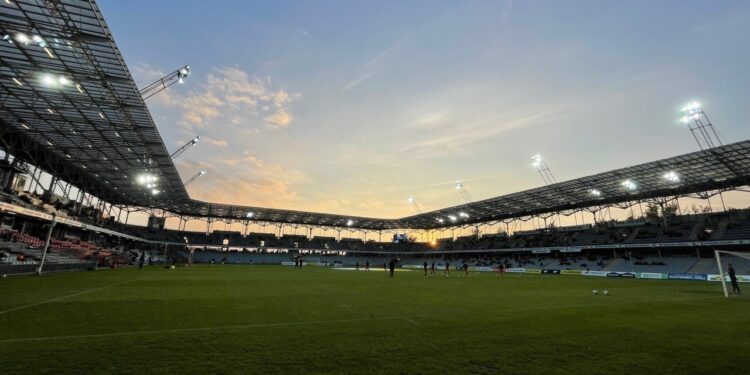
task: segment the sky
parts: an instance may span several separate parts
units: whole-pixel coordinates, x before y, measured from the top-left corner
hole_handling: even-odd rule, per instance
[[[750,86],[750,2],[744,1],[360,1],[285,1],[99,0],[100,7],[135,80],[141,87],[188,63],[193,73],[184,84],[175,85],[146,102],[170,152],[199,134],[203,140],[175,162],[184,181],[204,167],[208,173],[187,189],[193,198],[215,202],[375,217],[395,218],[417,213],[407,200],[412,195],[422,212],[463,203],[453,184],[460,179],[474,201],[540,186],[543,180],[531,165],[530,156],[541,154],[559,181],[698,150],[689,130],[678,121],[684,103],[700,100],[725,144],[750,138],[747,108]]]

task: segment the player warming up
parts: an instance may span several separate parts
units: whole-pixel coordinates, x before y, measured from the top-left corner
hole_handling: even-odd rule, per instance
[[[463,265],[464,275],[467,276],[469,275],[468,268],[469,268],[468,264],[464,262]]]
[[[431,266],[431,275],[434,275],[436,271],[436,267],[435,262],[433,259]]]
[[[732,287],[732,292],[737,294],[741,294],[735,270],[731,264],[729,264],[728,273]]]
[[[395,268],[396,264],[401,260],[397,258],[392,258],[390,262],[389,263],[390,277],[392,278],[394,275]]]
[[[428,264],[426,260],[425,260],[423,264],[424,270],[424,275],[425,277],[429,274],[427,274],[428,270]]]
[[[444,273],[445,276],[448,277],[450,272],[450,263],[451,262],[447,261],[446,262]]]

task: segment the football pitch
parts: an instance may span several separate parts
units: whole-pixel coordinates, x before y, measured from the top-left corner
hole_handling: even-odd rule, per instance
[[[0,374],[147,373],[170,374],[251,373],[275,374],[330,373],[444,374],[449,373],[494,374],[671,374],[746,373],[750,360],[750,297],[723,298],[719,283],[622,279],[577,276],[474,273],[467,277],[455,271],[449,276],[424,277],[421,271],[398,272],[392,280],[383,272],[345,271],[309,266],[301,270],[279,266],[206,265],[172,270],[152,267],[49,275],[42,277],[11,277],[0,279]],[[609,296],[591,294],[593,289],[610,291]]]

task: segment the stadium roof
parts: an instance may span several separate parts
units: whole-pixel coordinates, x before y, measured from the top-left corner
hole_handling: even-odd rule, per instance
[[[155,125],[95,2],[71,0],[55,2],[25,1],[0,2],[0,84],[3,91],[1,120],[5,140],[24,152],[15,154],[22,158],[36,160],[39,165],[58,177],[84,189],[88,192],[114,204],[156,205],[189,199]],[[160,189],[171,193],[153,196],[149,189],[135,183],[135,175],[148,171],[160,176]]]
[[[400,228],[427,229],[494,221],[639,200],[742,186],[750,184],[750,140],[576,179],[399,219],[381,219],[211,203],[192,200],[185,189],[159,133],[95,2],[75,0],[47,3],[14,0],[0,3],[0,87],[2,91],[0,114],[0,138],[5,148],[18,157],[30,162],[112,204],[161,208],[178,215],[235,219],[248,219],[280,223],[348,227],[370,230],[396,229]],[[136,183],[137,176],[146,173],[156,176],[159,194],[152,194],[151,189]],[[664,178],[666,172],[674,172],[677,178]]]

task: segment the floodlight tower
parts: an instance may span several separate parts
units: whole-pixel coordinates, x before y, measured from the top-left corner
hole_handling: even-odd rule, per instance
[[[532,166],[534,166],[537,170],[546,185],[553,184],[557,182],[548,165],[543,159],[539,153],[531,157],[532,162]]]
[[[200,177],[206,174],[206,170],[205,169],[201,169],[201,170],[184,183],[184,187],[186,188],[192,183]]]
[[[455,186],[455,188],[459,194],[465,202],[466,204],[471,203],[471,198],[468,191],[465,187],[461,181],[456,181]]]
[[[200,140],[200,136],[196,136],[196,137],[189,141],[184,145],[180,147],[180,148],[170,155],[170,159],[174,160],[191,147],[197,144]]]
[[[681,120],[683,123],[687,124],[694,138],[701,149],[717,147],[723,145],[713,126],[699,102],[692,102],[682,108],[683,116]]]
[[[183,83],[186,78],[190,75],[191,69],[189,65],[186,65],[172,72],[152,83],[140,90],[140,93],[144,101],[164,90],[176,83]]]
[[[422,213],[422,211],[419,205],[416,200],[413,196],[410,196],[407,200],[408,203],[414,208],[418,215]]]

